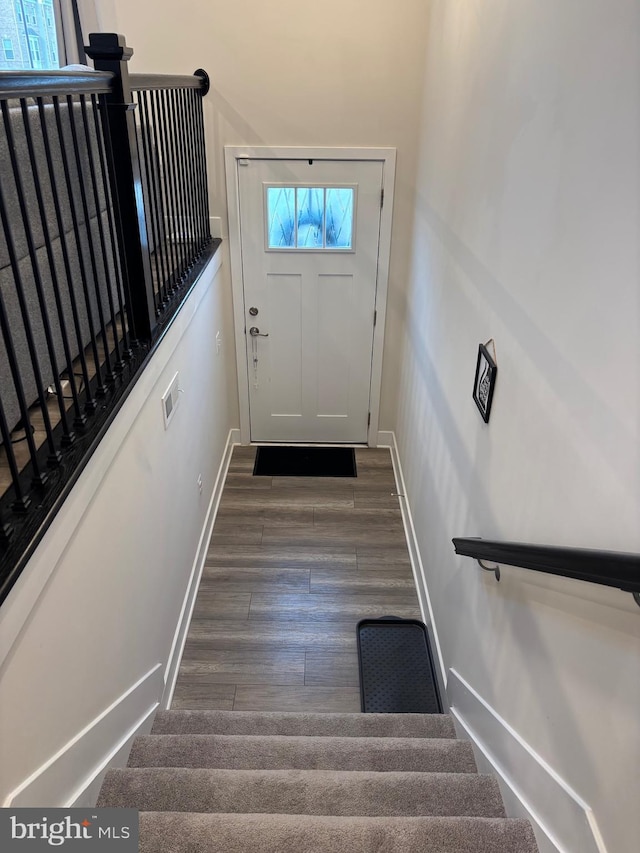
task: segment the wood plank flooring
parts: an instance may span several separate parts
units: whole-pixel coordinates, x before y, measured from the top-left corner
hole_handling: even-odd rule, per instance
[[[385,449],[356,449],[358,478],[252,477],[256,447],[235,447],[211,540],[173,699],[173,709],[332,711],[357,712],[360,708],[355,625],[360,619],[391,614],[407,618],[421,618],[403,529],[389,451]]]

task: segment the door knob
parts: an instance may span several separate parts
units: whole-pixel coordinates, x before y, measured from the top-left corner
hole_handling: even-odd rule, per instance
[[[261,333],[258,327],[254,326],[249,329],[249,334],[253,337],[259,336],[266,337],[268,336],[268,333]]]

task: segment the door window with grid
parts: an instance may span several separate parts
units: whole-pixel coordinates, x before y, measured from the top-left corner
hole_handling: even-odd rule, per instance
[[[354,251],[354,220],[356,193],[356,186],[326,186],[320,187],[298,186],[267,186],[265,188],[265,203],[266,245],[268,250],[325,250]]]

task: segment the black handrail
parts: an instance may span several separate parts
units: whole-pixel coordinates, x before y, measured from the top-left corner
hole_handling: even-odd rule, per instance
[[[89,70],[82,71],[47,70],[45,71],[0,71],[0,100],[10,99],[89,94],[100,94],[110,92],[114,76],[110,73]]]
[[[200,71],[192,75],[178,75],[135,73],[129,74],[130,86],[133,91],[140,91],[144,90],[148,91],[178,89],[201,89],[208,88],[208,76],[201,76],[204,72]]]
[[[501,564],[513,566],[617,588],[634,594],[634,598],[640,595],[640,555],[631,553],[556,546],[547,546],[507,541],[486,540],[481,538],[453,538],[453,542],[456,554],[473,558],[479,561],[488,560]]]

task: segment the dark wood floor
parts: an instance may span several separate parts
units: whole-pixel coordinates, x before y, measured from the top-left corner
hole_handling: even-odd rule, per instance
[[[355,626],[359,619],[392,614],[409,618],[420,618],[388,449],[356,449],[358,478],[286,478],[252,477],[255,447],[235,447],[207,557],[172,705],[173,709],[360,711]]]

